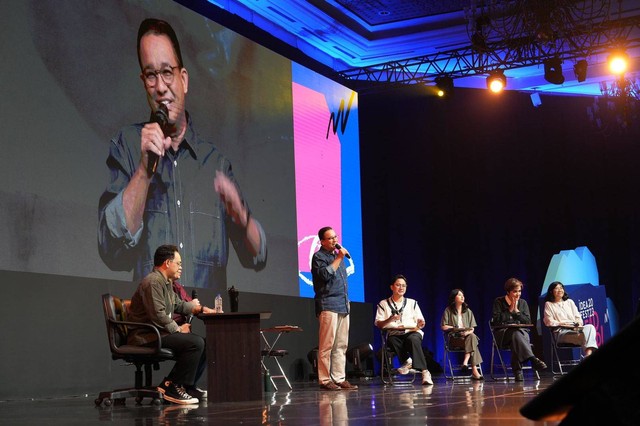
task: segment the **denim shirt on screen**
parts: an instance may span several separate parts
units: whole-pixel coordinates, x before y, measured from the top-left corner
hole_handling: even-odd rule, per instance
[[[107,164],[110,174],[109,182],[100,199],[99,214],[98,245],[100,256],[110,269],[120,271],[133,271],[133,280],[137,282],[153,270],[153,256],[157,247],[164,244],[175,244],[181,253],[183,267],[181,282],[187,286],[212,288],[220,292],[226,291],[226,269],[229,252],[229,241],[233,245],[243,266],[257,271],[265,267],[267,255],[266,238],[263,229],[255,219],[261,238],[260,250],[257,256],[252,256],[245,242],[245,229],[232,221],[214,188],[215,171],[222,171],[238,188],[238,192],[242,195],[233,175],[231,164],[211,143],[200,138],[194,129],[188,114],[187,130],[177,152],[170,149],[159,160],[156,172],[149,185],[142,226],[134,236],[127,230],[122,198],[124,190],[134,174],[140,161],[140,134],[144,123],[124,127],[111,142]]]

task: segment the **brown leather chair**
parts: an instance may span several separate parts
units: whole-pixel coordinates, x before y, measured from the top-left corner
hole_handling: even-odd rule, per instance
[[[140,404],[144,398],[151,398],[153,404],[159,405],[162,400],[162,395],[152,384],[152,369],[158,370],[160,361],[175,360],[172,350],[161,347],[161,337],[157,328],[153,325],[126,321],[127,307],[130,301],[119,298],[110,294],[104,294],[102,298],[109,345],[113,360],[122,360],[129,364],[136,366],[134,387],[101,392],[95,402],[96,406],[104,402],[107,407],[115,403],[124,404],[126,397],[135,397],[136,403]],[[157,344],[153,346],[127,345],[128,326],[144,327],[149,328],[157,334]],[[144,367],[144,386],[142,368]]]

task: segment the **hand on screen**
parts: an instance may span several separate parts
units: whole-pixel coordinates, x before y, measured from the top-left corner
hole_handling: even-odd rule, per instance
[[[241,226],[246,227],[247,225],[247,211],[241,198],[236,186],[224,173],[217,171],[214,183],[215,190],[220,196],[222,201],[225,205],[228,215],[232,217],[233,222]]]
[[[146,171],[148,160],[148,153],[152,152],[160,157],[164,156],[165,150],[171,146],[171,137],[165,137],[158,123],[148,123],[142,128],[141,135],[141,164]]]

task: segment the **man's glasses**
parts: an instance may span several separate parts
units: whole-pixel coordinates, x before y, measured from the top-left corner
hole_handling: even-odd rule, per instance
[[[338,238],[337,234],[336,236],[329,237],[323,238],[326,240],[337,240]]]
[[[156,87],[158,80],[158,76],[160,76],[165,84],[169,85],[173,82],[174,78],[174,70],[181,67],[177,66],[167,66],[159,70],[146,70],[142,73],[145,83],[147,87]]]

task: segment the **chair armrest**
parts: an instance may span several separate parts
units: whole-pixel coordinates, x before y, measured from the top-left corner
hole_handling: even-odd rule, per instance
[[[145,323],[134,322],[109,319],[110,323],[115,325],[132,326],[146,328],[148,328],[154,331],[157,337],[155,348],[156,352],[158,352],[162,349],[161,342],[162,337],[157,327],[151,324]],[[149,347],[152,348],[154,347]]]

